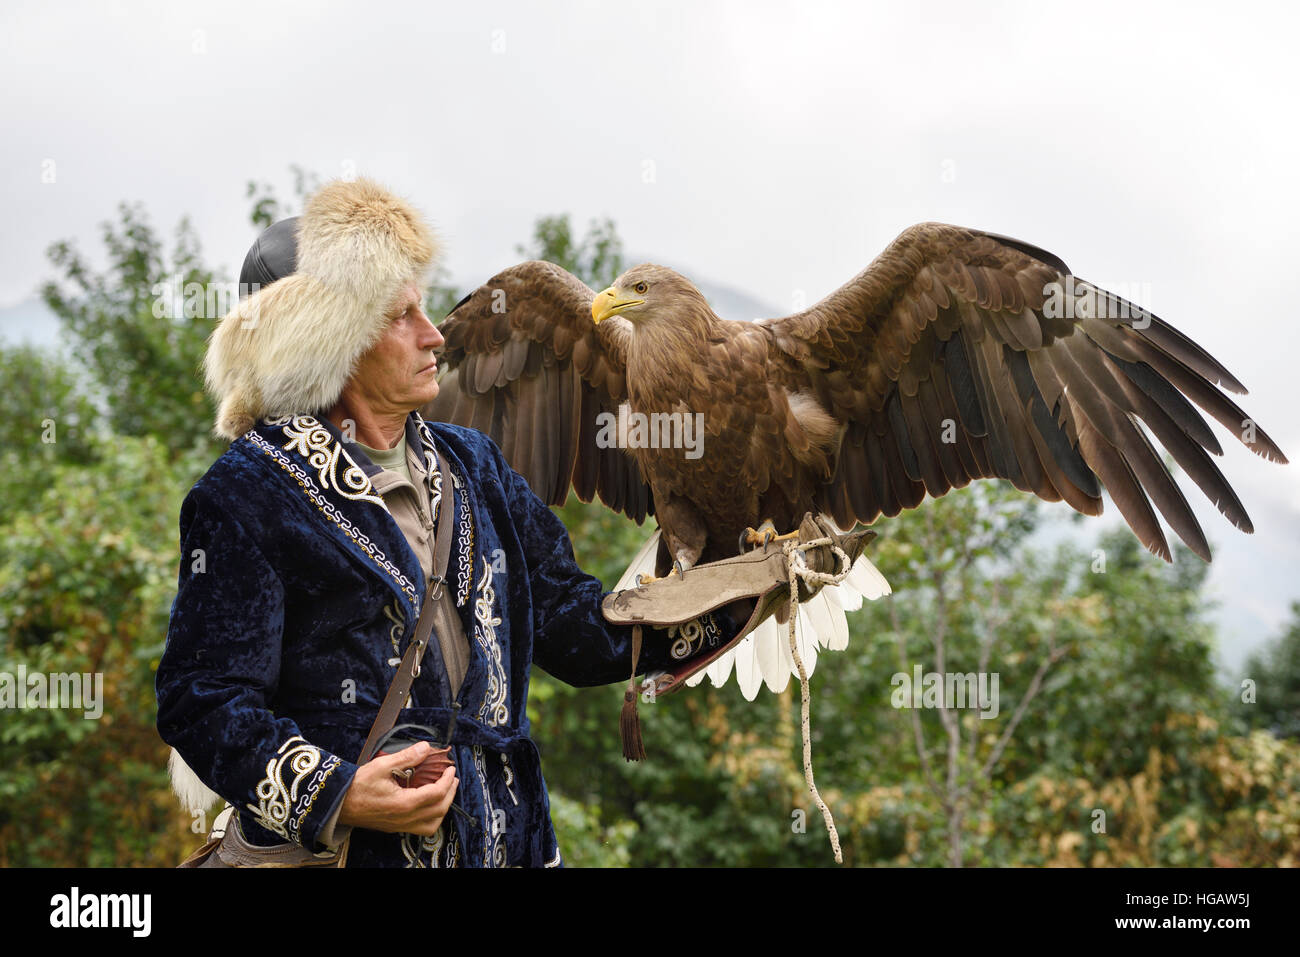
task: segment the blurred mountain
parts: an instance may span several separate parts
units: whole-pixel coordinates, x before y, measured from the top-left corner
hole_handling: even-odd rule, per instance
[[[714,312],[724,319],[747,321],[757,319],[783,316],[794,310],[783,309],[764,302],[739,289],[695,275],[690,269],[658,258],[635,258],[627,255],[624,263],[656,262],[681,273],[693,282],[706,298]]]

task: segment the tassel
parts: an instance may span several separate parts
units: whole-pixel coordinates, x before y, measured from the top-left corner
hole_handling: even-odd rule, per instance
[[[624,758],[629,761],[640,761],[645,759],[646,755],[644,750],[636,701],[636,692],[634,688],[629,688],[625,693],[625,699],[620,720],[620,727]]]
[[[646,759],[641,733],[637,707],[636,672],[642,639],[641,625],[633,625],[632,659],[632,674],[625,695],[620,720],[620,729],[622,741],[623,755],[627,761],[640,761]]]

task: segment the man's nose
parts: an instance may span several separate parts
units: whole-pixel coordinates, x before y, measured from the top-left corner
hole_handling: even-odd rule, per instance
[[[421,307],[420,311],[425,323],[420,327],[420,344],[422,348],[438,349],[444,344],[445,340],[440,331],[433,323],[427,313]]]

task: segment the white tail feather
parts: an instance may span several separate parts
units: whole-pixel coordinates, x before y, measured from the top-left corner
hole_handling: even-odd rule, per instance
[[[762,676],[757,664],[757,656],[755,641],[759,636],[755,634],[750,636],[735,648],[735,659],[736,679],[742,694],[748,700],[754,700],[762,683]]]
[[[780,690],[777,686],[785,669],[781,657],[779,636],[765,630],[753,635],[757,665],[764,681],[775,694]]]
[[[183,808],[191,813],[208,810],[221,798],[201,781],[195,772],[190,768],[177,751],[173,747],[170,754],[168,765],[173,790]]]
[[[816,617],[811,602],[800,607],[798,611],[796,635],[796,644],[807,674],[811,676],[815,670],[818,650],[818,642],[816,637],[818,630],[815,625]],[[782,638],[789,647],[788,624],[782,627]],[[798,675],[792,659],[791,674]]]
[[[866,557],[862,554],[854,564],[844,583],[868,600],[874,600],[892,593],[892,589],[886,579]]]
[[[660,531],[656,530],[639,549],[616,585],[614,591],[620,591],[637,586],[637,574],[643,574],[649,577],[655,574],[657,550],[660,539]]]
[[[847,649],[849,635],[847,618],[844,607],[841,607],[841,600],[847,595],[857,599],[851,610],[861,609],[863,599],[860,593],[840,588],[832,589],[824,589],[830,609],[832,618],[835,623],[835,633],[827,646],[829,650],[840,651]]]
[[[799,607],[796,642],[808,676],[814,673],[819,651],[823,648],[835,651],[847,650],[849,634],[846,612],[861,609],[864,600],[876,600],[893,592],[888,582],[865,555],[860,555],[841,585],[824,588],[811,602]],[[686,681],[688,687],[698,686],[707,675],[716,688],[726,683],[734,667],[738,684],[746,700],[754,700],[764,683],[774,693],[783,692],[797,672],[789,648],[787,625],[779,624],[771,616],[750,635]],[[635,587],[637,573],[653,575],[660,534],[657,530],[639,550],[620,580],[616,590]]]

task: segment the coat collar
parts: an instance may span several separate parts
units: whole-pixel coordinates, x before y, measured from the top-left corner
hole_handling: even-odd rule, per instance
[[[327,533],[349,552],[374,569],[399,598],[408,618],[414,620],[424,588],[419,563],[371,482],[375,467],[353,443],[345,443],[341,432],[328,421],[307,415],[292,415],[262,420],[235,442],[272,467],[280,477],[309,502]]]
[[[405,610],[407,633],[412,633],[425,590],[421,565],[369,478],[380,470],[329,421],[302,414],[263,420],[233,444],[272,471],[312,507],[322,529],[345,549],[373,570],[399,597],[398,606]],[[452,552],[447,575],[470,646],[469,667],[458,696],[476,719],[493,728],[513,724],[509,701],[510,682],[498,632],[503,620],[492,563],[485,561],[474,496],[465,466],[444,441],[438,447],[449,474],[444,476],[437,467],[433,431],[415,414],[407,422],[408,442],[417,442],[424,460],[431,495],[431,514],[435,523],[441,520],[444,481],[452,481],[456,490]]]

